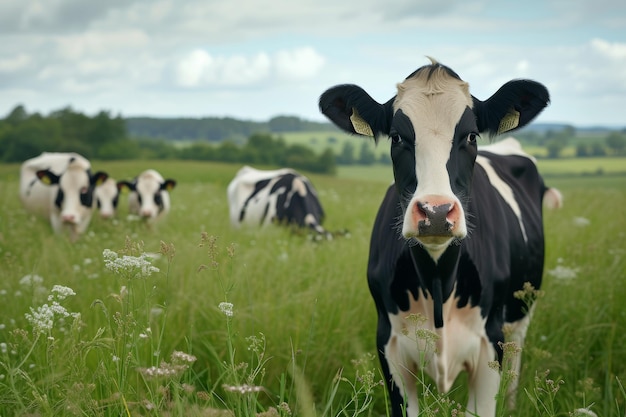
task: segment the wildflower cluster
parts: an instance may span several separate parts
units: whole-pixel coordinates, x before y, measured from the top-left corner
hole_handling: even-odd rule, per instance
[[[65,300],[69,296],[75,295],[75,293],[71,288],[59,285],[55,285],[52,289],[48,297],[48,303],[44,304],[36,309],[30,308],[30,313],[26,313],[25,317],[33,327],[33,332],[37,335],[45,334],[51,331],[54,326],[54,320],[58,317],[65,318],[70,316],[75,318],[79,317],[79,313],[70,313],[66,308],[61,305],[61,301]]]
[[[233,317],[234,314],[233,309],[233,304],[228,302],[220,302],[218,306],[219,310],[227,317]]]
[[[141,373],[146,379],[173,378],[178,377],[191,366],[189,365],[196,361],[196,357],[186,353],[178,351],[174,351],[171,356],[171,363],[162,362],[158,367],[154,366],[147,368],[138,368],[137,371]]]
[[[521,300],[526,306],[527,311],[533,305],[536,300],[544,296],[544,292],[535,288],[530,282],[525,282],[523,285],[523,289],[514,292],[513,295],[515,298]]]
[[[103,255],[105,266],[108,270],[116,274],[125,276],[129,278],[144,278],[149,276],[153,273],[159,272],[159,269],[151,264],[151,258],[148,254],[144,253],[138,256],[124,255],[120,257],[117,253],[109,249],[104,249]]]

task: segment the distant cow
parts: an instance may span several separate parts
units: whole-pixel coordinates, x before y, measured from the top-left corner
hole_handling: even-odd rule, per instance
[[[52,153],[44,152],[39,156],[26,161],[22,164],[20,174],[20,197],[23,205],[27,211],[49,218],[52,227],[55,232],[60,233],[64,229],[69,229],[71,241],[75,241],[88,227],[93,213],[94,201],[94,190],[97,185],[107,179],[107,174],[103,172],[92,174],[90,162],[82,156],[76,153]]]
[[[327,234],[322,225],[324,213],[316,192],[308,178],[291,169],[286,168],[275,170],[258,170],[249,166],[244,166],[238,172],[227,188],[227,194],[230,211],[231,224],[236,227],[242,224],[256,226],[264,225],[276,222],[310,228],[319,234]]]
[[[480,131],[495,135],[527,125],[549,103],[549,93],[543,85],[529,80],[509,81],[485,102],[470,95],[468,84],[449,68],[431,60],[431,64],[421,67],[397,85],[397,95],[380,105],[359,86],[340,85],[323,92],[319,102],[321,112],[347,133],[373,137],[389,137],[395,184],[388,189],[376,218],[371,239],[368,267],[368,283],[378,311],[377,346],[391,401],[392,415],[416,417],[419,413],[416,380],[421,368],[433,379],[440,392],[448,392],[460,371],[468,371],[469,395],[467,409],[472,416],[491,417],[495,415],[500,373],[490,368],[490,361],[502,361],[503,324],[510,324],[511,340],[522,346],[531,315],[523,302],[513,295],[528,282],[537,290],[541,283],[544,259],[542,201],[560,206],[560,193],[546,187],[532,158],[522,152],[516,141],[510,140],[479,151],[477,145]]]
[[[111,218],[115,216],[119,200],[120,191],[117,182],[112,178],[110,177],[100,185],[96,186],[94,195],[96,200],[98,210],[102,218],[107,219]]]
[[[153,224],[167,215],[171,207],[169,192],[176,186],[176,181],[172,179],[164,179],[156,170],[149,169],[144,171],[131,181],[119,181],[118,184],[120,188],[126,187],[131,191],[128,198],[129,209],[129,213],[134,214],[139,216],[150,224]]]

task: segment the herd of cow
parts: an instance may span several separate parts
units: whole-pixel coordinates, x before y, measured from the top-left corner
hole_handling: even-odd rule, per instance
[[[483,417],[495,416],[500,374],[491,362],[503,361],[504,326],[509,327],[509,340],[522,347],[534,307],[514,295],[525,288],[540,289],[544,261],[543,206],[560,207],[561,193],[545,185],[532,157],[523,152],[518,142],[512,138],[478,149],[479,133],[495,136],[527,125],[549,104],[549,93],[543,85],[532,80],[511,80],[484,102],[470,94],[468,84],[449,68],[431,59],[431,63],[418,69],[397,85],[397,94],[381,105],[357,85],[337,85],[320,95],[319,110],[341,129],[354,135],[389,138],[394,178],[383,200],[373,225],[367,274],[370,291],[378,312],[376,343],[394,417],[419,415],[417,379],[421,369],[428,374],[441,392],[448,392],[460,371],[468,372],[468,413]],[[54,230],[70,227],[73,239],[85,231],[96,205],[102,216],[112,216],[121,188],[129,188],[129,210],[153,222],[168,212],[170,205],[168,192],[177,182],[165,179],[154,170],[145,171],[131,181],[114,181],[102,172],[91,173],[89,161],[77,154],[44,153],[22,165],[20,194],[26,209],[49,216]],[[276,221],[308,226],[319,233],[325,233],[321,224],[324,212],[310,180],[290,169],[263,171],[244,166],[227,187],[231,224],[263,225]],[[508,403],[513,407],[516,385],[509,384]],[[435,338],[423,337],[422,330],[428,330]],[[517,357],[514,370],[519,373],[521,363]]]
[[[128,212],[139,217],[153,225],[170,211],[171,203],[169,193],[176,185],[175,179],[164,179],[160,173],[153,169],[145,170],[130,181],[123,180],[117,181],[101,170],[92,174],[90,161],[76,153],[56,153],[46,152],[24,162],[21,167],[20,178],[20,197],[26,211],[49,218],[53,230],[58,233],[68,232],[73,242],[86,231],[96,208],[103,218],[111,218],[115,215],[122,190],[128,190]],[[290,169],[263,171],[247,166],[241,168],[229,185],[227,191],[230,210],[230,216],[233,226],[246,225],[264,225],[274,223],[293,224],[311,229],[321,235],[327,233],[321,225],[324,217],[324,212],[316,192],[308,178]]]
[[[114,216],[118,204],[120,191],[125,188],[130,191],[128,199],[129,213],[137,215],[152,224],[167,214],[170,209],[169,191],[176,185],[176,181],[169,179],[165,180],[157,171],[150,169],[141,173],[131,181],[116,181],[105,172],[99,171],[92,174],[90,161],[76,153],[55,153],[45,152],[40,155],[24,162],[20,171],[20,198],[25,209],[32,213],[41,215],[49,219],[53,230],[58,233],[68,230],[72,242],[87,230],[94,210],[97,206],[103,218],[110,218]]]

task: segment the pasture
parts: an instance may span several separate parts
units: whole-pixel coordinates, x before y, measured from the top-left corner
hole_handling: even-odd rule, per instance
[[[341,168],[337,177],[310,175],[328,217],[323,225],[330,231],[347,229],[348,234],[330,241],[316,241],[304,233],[281,228],[235,230],[229,226],[226,187],[240,165],[170,161],[95,162],[91,164],[118,179],[127,179],[150,167],[179,182],[171,193],[172,209],[167,218],[153,229],[127,216],[126,195],[122,195],[117,219],[106,221],[94,216],[89,231],[75,244],[52,234],[48,221],[25,214],[18,200],[19,165],[0,165],[0,306],[0,416],[18,415],[41,416],[73,415],[122,416],[385,416],[385,397],[375,353],[375,311],[365,278],[370,232],[381,199],[391,179],[391,167]],[[545,213],[547,251],[544,284],[522,355],[523,367],[515,416],[568,416],[585,407],[602,416],[626,416],[626,261],[626,176],[570,177],[562,174],[546,180],[564,193],[564,209]],[[455,415],[456,402],[465,403],[462,377],[449,396],[429,395],[426,415]],[[103,254],[107,248],[145,265],[139,268],[119,262],[117,270]],[[41,322],[55,301],[59,303],[47,322]],[[54,285],[71,288],[76,295],[65,293]],[[423,381],[423,391],[433,388]]]

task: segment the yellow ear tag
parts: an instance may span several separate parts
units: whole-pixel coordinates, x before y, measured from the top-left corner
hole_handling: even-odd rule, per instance
[[[41,182],[42,182],[47,185],[51,185],[52,182],[49,176],[48,175],[44,175],[40,177]]]
[[[499,126],[497,133],[498,135],[505,132],[515,129],[519,125],[520,115],[518,111],[511,109],[502,119]]]
[[[355,132],[362,135],[373,137],[374,135],[372,130],[369,124],[365,120],[361,118],[356,108],[353,108],[353,112],[350,118]]]

